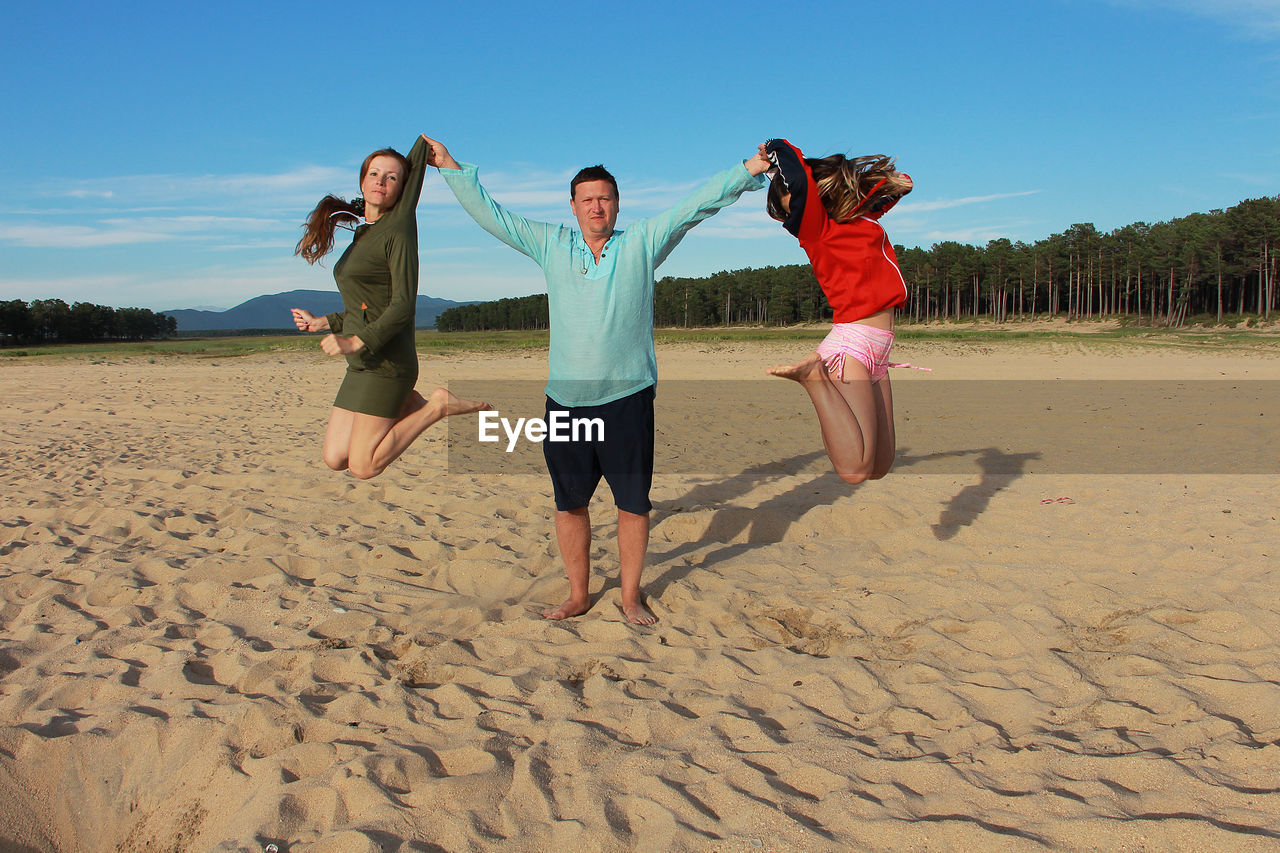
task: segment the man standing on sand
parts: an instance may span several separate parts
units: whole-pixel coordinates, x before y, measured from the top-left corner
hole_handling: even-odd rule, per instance
[[[568,418],[602,418],[604,441],[542,442],[556,501],[556,534],[570,584],[570,598],[542,615],[556,621],[585,613],[591,606],[589,591],[591,527],[588,505],[602,475],[609,484],[617,507],[622,609],[629,622],[645,626],[657,621],[641,599],[640,583],[648,542],[654,440],[653,407],[657,370],[653,341],[654,271],[694,225],[737,200],[744,191],[762,189],[769,162],[761,153],[717,175],[670,210],[616,231],[620,197],[615,179],[600,165],[581,170],[571,183],[570,205],[581,230],[528,220],[497,205],[479,183],[477,166],[457,163],[442,143],[423,136],[432,148],[428,162],[436,167],[465,210],[490,234],[534,260],[543,269],[549,296],[550,340],[547,422],[554,411],[565,411]]]

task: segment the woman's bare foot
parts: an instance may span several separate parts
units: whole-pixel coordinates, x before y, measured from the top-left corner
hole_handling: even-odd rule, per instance
[[[828,378],[828,373],[823,358],[815,351],[802,361],[795,364],[778,366],[768,369],[767,374],[802,382],[813,381]]]
[[[582,615],[590,609],[590,600],[580,601],[570,598],[557,607],[544,610],[541,615],[548,620],[557,621]]]
[[[629,622],[636,625],[645,626],[655,624],[657,620],[656,616],[646,607],[642,601],[637,601],[633,603],[622,602],[621,610]]]
[[[480,411],[490,410],[491,406],[487,402],[463,399],[458,397],[443,387],[437,387],[431,394],[426,404],[441,418],[453,415],[474,413]]]

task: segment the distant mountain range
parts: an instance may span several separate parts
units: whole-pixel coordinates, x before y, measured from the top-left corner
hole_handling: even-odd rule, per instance
[[[224,311],[185,309],[166,310],[161,312],[176,319],[179,332],[226,330],[295,329],[290,312],[293,307],[303,308],[318,316],[343,310],[341,296],[337,291],[295,290],[287,292],[256,297]],[[416,306],[416,327],[421,328],[434,326],[437,315],[448,308],[475,302],[461,302],[419,295]]]

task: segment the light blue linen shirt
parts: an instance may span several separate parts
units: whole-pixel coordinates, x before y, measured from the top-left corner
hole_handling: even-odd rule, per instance
[[[615,231],[603,248],[598,264],[578,229],[530,220],[506,210],[479,184],[477,166],[463,163],[460,169],[440,169],[440,173],[464,209],[490,234],[534,260],[543,270],[548,292],[550,320],[549,378],[545,393],[561,406],[594,406],[622,398],[657,383],[657,367],[653,341],[654,272],[692,227],[738,199],[743,192],[764,187],[763,176],[751,176],[742,163],[716,175],[673,208]]]

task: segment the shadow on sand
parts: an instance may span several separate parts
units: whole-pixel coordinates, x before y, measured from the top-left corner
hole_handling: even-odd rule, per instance
[[[815,507],[831,505],[857,488],[875,488],[874,482],[852,487],[830,470],[804,481],[754,507],[722,506],[766,483],[794,476],[811,464],[826,457],[822,450],[748,467],[739,474],[713,483],[700,484],[656,509],[653,530],[659,530],[664,523],[687,509],[706,505],[719,506],[700,537],[662,552],[650,548],[651,560],[656,563],[670,563],[686,555],[746,535],[746,541],[717,548],[707,553],[697,566],[669,566],[660,577],[647,584],[653,594],[660,594],[667,586],[686,577],[694,568],[706,568],[757,548],[783,542],[792,524]],[[1023,475],[1027,463],[1042,456],[1037,452],[1013,454],[990,447],[912,455],[907,448],[900,452],[894,467],[898,471],[940,460],[971,457],[979,469],[978,482],[966,486],[948,500],[930,530],[939,541],[953,538],[961,528],[971,525],[986,510],[995,495]]]

